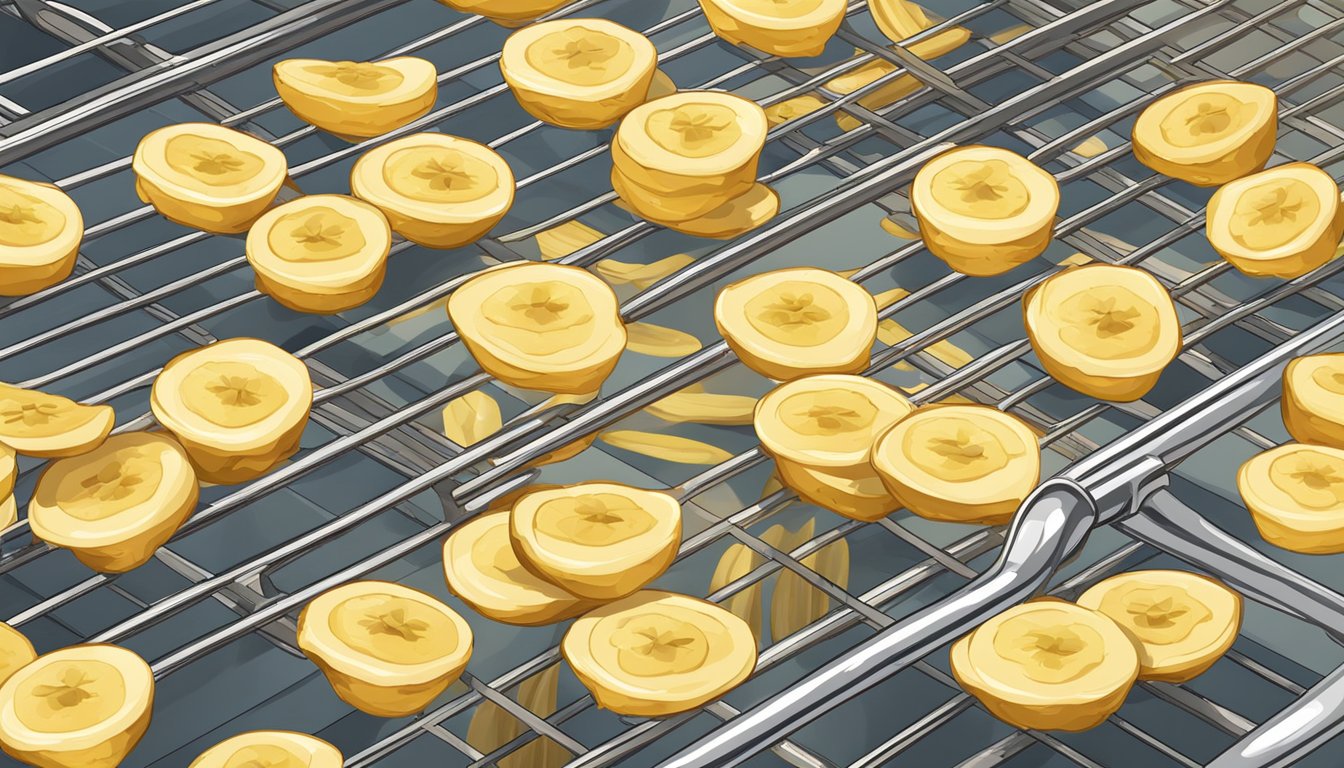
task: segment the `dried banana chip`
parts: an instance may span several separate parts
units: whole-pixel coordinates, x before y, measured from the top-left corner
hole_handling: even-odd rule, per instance
[[[598,436],[607,444],[617,448],[675,463],[709,465],[719,464],[733,458],[732,454],[718,447],[699,441],[683,437],[632,430],[617,430],[602,433]]]
[[[442,412],[444,435],[459,446],[467,447],[502,429],[502,415],[497,401],[489,395],[478,390],[450,401]]]
[[[593,268],[596,273],[610,284],[615,285],[631,284],[642,290],[678,271],[695,260],[690,256],[685,254],[676,254],[646,265],[642,264],[630,264],[611,259],[604,259],[596,263]]]
[[[825,616],[829,609],[830,598],[793,571],[783,570],[779,575],[772,602],[771,617],[772,639],[778,641],[802,629]],[[846,540],[840,539],[801,560],[801,564],[842,588],[847,588],[850,568],[849,548]],[[794,535],[790,548],[797,548],[813,537],[814,520],[811,520]]]
[[[748,574],[761,563],[761,557],[744,544],[730,544],[721,557],[710,580],[709,593],[714,593]],[[762,627],[762,598],[761,593],[762,583],[757,581],[724,600],[719,605],[745,621],[751,629],[754,636],[759,640]]]
[[[1061,266],[1081,266],[1093,262],[1094,258],[1082,253],[1074,253],[1057,263]]]
[[[687,422],[718,425],[739,426],[752,424],[757,399],[748,396],[682,391],[668,396],[646,407],[646,411],[666,421],[677,423]]]
[[[1075,154],[1085,158],[1089,158],[1096,157],[1109,149],[1104,141],[1098,136],[1093,136],[1088,138],[1070,150]]]
[[[676,329],[640,322],[626,324],[628,350],[642,354],[659,357],[678,358],[697,352],[702,348],[702,344],[695,336]]]
[[[548,261],[557,260],[566,256],[601,240],[605,235],[597,230],[579,221],[575,220],[566,222],[550,229],[538,233],[535,237],[542,259]]]
[[[780,102],[765,109],[768,123],[772,127],[791,121],[816,111],[825,106],[827,102],[822,98],[814,94],[804,94]]]
[[[908,296],[909,292],[902,288],[897,287],[874,295],[874,299],[878,309],[880,310]]]
[[[900,239],[911,240],[916,240],[920,238],[919,232],[911,230],[894,220],[891,216],[887,216],[880,221],[880,225],[883,230],[889,234]]]
[[[1034,28],[1025,24],[1018,24],[995,33],[988,36],[988,39],[998,45],[1004,44],[1033,30]]]
[[[953,368],[959,368],[969,363],[973,358],[970,354],[950,342],[943,340],[934,343],[925,348],[926,352],[941,361]],[[879,323],[878,332],[878,339],[883,343],[889,346],[895,346],[914,335],[893,319],[889,318]]]

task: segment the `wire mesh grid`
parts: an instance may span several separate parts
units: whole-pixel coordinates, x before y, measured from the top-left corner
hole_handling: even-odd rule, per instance
[[[519,203],[494,239],[448,255],[399,244],[386,290],[368,307],[320,321],[282,311],[250,288],[237,240],[182,232],[129,201],[128,150],[155,123],[211,118],[258,133],[286,149],[295,181],[309,191],[340,190],[353,157],[391,136],[345,146],[293,121],[266,92],[267,66],[144,81],[147,69],[191,65],[216,37],[176,53],[155,32],[176,23],[194,31],[241,3],[151,4],[116,28],[83,10],[96,34],[12,68],[0,80],[8,120],[0,146],[5,173],[53,180],[76,196],[91,222],[76,278],[0,308],[0,377],[118,406],[122,430],[147,427],[146,388],[160,364],[181,349],[232,335],[261,335],[306,358],[321,389],[303,450],[287,467],[239,489],[206,489],[203,508],[151,566],[121,577],[90,576],[63,553],[26,542],[22,522],[4,535],[1,606],[42,648],[85,639],[119,641],[147,656],[162,682],[156,725],[130,765],[178,765],[229,733],[261,726],[316,732],[346,749],[348,765],[539,763],[573,757],[579,765],[645,764],[781,687],[822,660],[954,588],[988,564],[1003,534],[897,516],[877,524],[850,523],[765,487],[769,471],[748,430],[664,423],[640,410],[661,395],[698,381],[711,390],[761,394],[769,385],[737,365],[702,317],[718,285],[752,272],[807,262],[860,269],[851,278],[897,299],[882,310],[887,332],[870,373],[926,402],[957,396],[1010,409],[1040,430],[1052,472],[1344,305],[1334,263],[1290,284],[1245,279],[1228,268],[1200,241],[1205,193],[1155,177],[1131,158],[1124,138],[1135,113],[1154,95],[1193,78],[1238,77],[1272,86],[1281,94],[1281,156],[1317,162],[1339,178],[1344,13],[1324,2],[927,3],[946,20],[903,46],[957,25],[973,30],[970,44],[927,63],[887,47],[858,1],[834,49],[815,62],[777,60],[715,40],[693,1],[580,0],[559,15],[597,13],[645,30],[660,48],[660,64],[683,87],[724,87],[769,105],[813,93],[825,106],[772,130],[763,165],[787,212],[761,231],[720,249],[631,220],[605,192],[606,137],[542,128],[512,104],[493,67],[504,32],[431,3],[261,3],[265,53],[354,57],[416,52],[440,66],[441,102],[431,114],[393,135],[432,128],[480,139],[503,151],[519,173]],[[293,648],[292,616],[313,594],[352,577],[394,578],[444,595],[436,545],[460,518],[537,475],[523,466],[572,440],[616,424],[692,437],[738,454],[689,478],[686,465],[625,452],[602,443],[540,476],[603,477],[674,489],[687,505],[689,537],[662,586],[704,596],[715,562],[735,543],[755,553],[754,567],[709,596],[716,601],[774,593],[757,677],[704,711],[662,721],[628,722],[599,710],[558,661],[555,629],[513,630],[471,617],[479,645],[470,673],[422,718],[378,722],[342,708]],[[1187,685],[1145,684],[1106,726],[1083,736],[1019,733],[990,719],[950,681],[942,652],[777,746],[759,764],[823,765],[953,764],[1199,765],[1344,659],[1295,620],[1252,613],[1237,648],[1207,676]],[[671,325],[705,340],[705,348],[672,364],[628,354],[598,401],[555,405],[489,381],[460,349],[441,312],[442,300],[484,262],[552,257],[589,267],[616,257],[643,265],[677,252],[698,258],[651,287],[619,285],[625,318]],[[1157,390],[1138,404],[1098,404],[1051,384],[1029,353],[1015,309],[1023,291],[1076,252],[1094,260],[1144,265],[1170,286],[1182,309],[1187,348]],[[903,188],[923,157],[946,141],[997,143],[1029,154],[1059,177],[1065,198],[1056,245],[1043,257],[1001,279],[962,279],[911,242],[893,248],[882,219],[912,228]],[[113,42],[163,57],[125,77],[106,82],[114,101],[73,128],[24,103],[10,84],[49,83],[60,66],[103,55]],[[1186,464],[1181,495],[1229,513],[1217,521],[1258,542],[1230,490],[1229,459],[1284,439],[1273,418],[1258,421]],[[465,450],[444,439],[436,419],[450,399],[487,386],[510,414],[505,431]],[[1111,572],[1167,557],[1112,531],[1098,532],[1059,588],[1076,589]],[[549,252],[545,236],[579,217],[596,233],[567,253]],[[825,87],[834,77],[885,60],[890,72],[845,95]],[[821,603],[803,625],[775,619],[786,576],[798,602]],[[858,102],[907,76],[923,86],[889,106],[868,108]],[[344,31],[283,23],[318,10],[361,17]],[[0,11],[31,23],[55,3],[12,2]],[[848,570],[829,573],[817,556],[842,544],[851,555]],[[1319,563],[1291,562],[1332,585]],[[25,467],[19,498],[31,492],[35,468]],[[852,257],[825,248],[844,241]]]

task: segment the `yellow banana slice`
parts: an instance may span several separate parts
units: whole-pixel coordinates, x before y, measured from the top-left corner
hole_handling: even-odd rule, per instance
[[[735,426],[752,424],[758,399],[748,396],[682,391],[665,397],[648,406],[644,410],[666,421],[674,423],[694,423]]]
[[[765,108],[768,123],[771,128],[799,118],[816,111],[825,106],[828,102],[824,99],[814,94],[803,94],[777,103]]]
[[[257,288],[288,308],[301,312],[334,313],[351,309],[370,300],[382,285],[391,244],[391,230],[386,218],[379,209],[360,200],[342,195],[311,195],[275,207],[263,215],[250,230],[246,240],[246,255],[254,270]]]
[[[779,386],[762,398],[755,414],[755,429],[764,451],[774,459],[781,480],[806,500],[855,519],[876,520],[901,506],[886,490],[870,462],[876,437],[913,412],[913,406],[901,394],[881,382],[854,375],[816,375],[804,377]]]
[[[679,330],[642,322],[627,323],[627,350],[651,356],[678,358],[695,353],[703,347],[695,336]]]
[[[727,343],[748,367],[766,377],[782,381],[819,373],[857,373],[869,365],[871,349],[877,333],[877,310],[873,298],[864,288],[829,271],[806,266],[763,273],[722,288],[713,307],[716,326]]]
[[[878,439],[872,455],[872,464],[890,492],[912,512],[926,518],[967,523],[998,524],[1007,522],[1040,479],[1040,449],[1035,435],[1023,421],[990,406],[937,404],[926,406],[897,423]]]
[[[757,567],[763,561],[752,549],[743,544],[732,544],[726,548],[719,560],[711,577],[708,592],[712,594],[745,576]],[[724,600],[720,606],[747,623],[756,639],[761,635],[763,611],[762,594],[762,582],[757,581]]]
[[[595,605],[532,573],[521,564],[509,539],[509,512],[500,511],[483,515],[462,526],[448,538],[444,545],[443,560],[447,582],[450,590],[483,616],[508,624],[531,626],[551,624],[577,616]],[[538,492],[536,487],[528,487],[527,493]]]
[[[965,690],[977,698],[993,715],[1010,724],[1023,729],[1080,731],[1095,727],[1120,708],[1139,673],[1139,655],[1132,640],[1116,623],[1103,614],[1062,601],[1046,599],[1015,606],[988,620],[952,646],[950,657],[952,673]]]
[[[1071,152],[1084,158],[1092,158],[1100,155],[1108,150],[1106,143],[1100,136],[1091,136],[1071,149]]]
[[[622,121],[611,144],[614,185],[621,185],[617,192],[635,213],[660,222],[696,219],[751,191],[755,183],[759,159],[769,127],[764,111],[752,101],[727,93],[712,91],[684,91],[637,106]]]
[[[14,674],[37,658],[36,651],[26,636],[6,623],[0,621],[0,685],[2,685]]]
[[[421,711],[461,676],[471,655],[473,638],[470,627],[457,613],[431,595],[396,583],[362,580],[331,589],[308,603],[298,620],[298,646],[321,669],[338,696],[353,707],[379,717],[405,717]]]
[[[732,239],[760,227],[775,217],[779,212],[781,203],[779,195],[768,185],[757,183],[746,192],[722,204],[705,214],[686,220],[659,220],[645,215],[646,219],[676,231],[693,236],[715,239]],[[620,185],[619,174],[613,174],[613,187]]]
[[[1036,257],[1049,246],[1060,201],[1059,187],[1053,176],[1020,155],[998,147],[971,145],[947,151],[925,164],[915,176],[909,199],[928,250],[958,272],[975,276],[997,275]]]
[[[592,692],[599,707],[629,716],[660,717],[690,710],[722,696],[751,675],[757,660],[756,641],[745,621],[717,605],[676,593],[646,590],[588,612],[571,626],[561,644],[562,653],[581,682]]]
[[[237,735],[210,748],[190,764],[189,768],[250,768],[255,765],[270,768],[340,768],[345,760],[339,750],[327,742],[306,734],[278,731],[254,731]]]
[[[613,370],[628,341],[615,294],[608,285],[588,271],[578,267],[528,262],[490,269],[473,278],[450,296],[447,314],[474,358],[486,372],[513,386],[562,394],[582,395],[596,391]]]
[[[166,435],[144,432],[130,432],[110,437],[92,452],[52,462],[40,477],[28,509],[28,519],[34,535],[47,543],[70,550],[84,564],[94,570],[107,573],[123,573],[145,564],[193,512],[200,492],[196,477],[184,449]]]
[[[437,70],[431,62],[418,57],[397,57],[374,62],[331,61],[318,59],[285,59],[273,66],[273,80],[279,95],[289,109],[302,120],[332,134],[359,139],[378,136],[401,127],[427,114],[437,99]]]
[[[893,42],[900,42],[936,25],[938,22],[930,18],[924,8],[908,0],[868,0],[869,12],[878,28]],[[961,28],[950,29],[939,34],[948,34]]]
[[[700,0],[700,6],[716,36],[736,45],[746,45],[769,54],[782,57],[811,57],[820,55],[831,37],[836,33],[846,14],[847,3],[843,0]]]
[[[1273,90],[1256,84],[1226,80],[1214,80],[1184,87],[1154,101],[1136,119],[1132,133],[1134,155],[1139,161],[1158,172],[1199,186],[1217,186],[1262,169],[1272,155],[1277,135],[1277,98]]]
[[[1238,490],[1263,538],[1272,544],[1292,551],[1310,554],[1330,554],[1344,552],[1344,450],[1330,447],[1289,443],[1256,455],[1242,465],[1237,476]]]
[[[1221,582],[1194,573],[1169,570],[1147,570],[1131,572],[1109,578],[1091,587],[1077,599],[1080,606],[1103,613],[1114,621],[1136,641],[1140,664],[1140,679],[1180,683],[1194,678],[1212,666],[1232,645],[1238,633],[1241,617],[1241,597]]]
[[[675,463],[705,465],[716,465],[734,458],[732,454],[716,446],[700,441],[678,436],[631,430],[614,430],[600,433],[603,442],[617,448]]]
[[[464,13],[481,15],[500,25],[512,28],[549,13],[573,2],[573,0],[438,0],[444,5]]]
[[[71,273],[76,262],[84,231],[82,213],[74,201],[56,186],[17,178],[0,174],[0,296],[20,296],[32,294],[66,279]]]
[[[1293,359],[1285,369],[1283,380],[1283,395],[1281,405],[1282,420],[1289,433],[1299,442],[1344,448],[1344,354],[1319,354]]]
[[[105,405],[82,405],[61,396],[0,384],[0,442],[19,454],[42,458],[55,458],[73,456],[92,450],[102,443],[114,426],[115,416],[113,409]]]
[[[677,93],[679,89],[676,84],[669,75],[661,69],[655,69],[653,78],[645,100],[647,101],[665,97]]]
[[[238,338],[221,341],[182,354],[170,360],[155,380],[151,394],[151,407],[156,420],[179,440],[201,480],[217,484],[233,484],[260,477],[296,452],[311,409],[313,388],[306,364],[280,348],[259,339]]]
[[[843,97],[896,71],[897,67],[884,59],[875,59],[830,80],[823,87],[828,91]],[[923,88],[924,84],[913,75],[903,74],[885,83],[874,91],[859,98],[857,104],[867,109],[877,111],[893,105],[905,97]],[[970,38],[970,31],[964,28],[956,27],[906,46],[909,52],[926,61],[938,58],[965,44]],[[834,118],[842,131],[850,131],[863,124],[860,120],[842,111],[837,111]],[[855,56],[867,53],[860,49],[855,49]]]
[[[14,525],[18,521],[16,500],[12,494],[0,499],[0,532]]]
[[[1210,243],[1221,256],[1243,273],[1255,276],[1298,277],[1330,261],[1344,233],[1344,208],[1341,204],[1339,187],[1330,174],[1309,163],[1289,163],[1228,182],[1215,192],[1208,205],[1206,231]]]
[[[467,743],[487,755],[511,742],[526,730],[518,718],[488,699],[477,706],[468,727]],[[525,680],[518,686],[517,699],[521,706],[539,717],[548,718],[556,711],[560,664],[554,664]],[[498,768],[562,768],[572,757],[568,751],[548,738],[540,736],[498,760],[495,764]]]
[[[505,160],[490,148],[469,140],[437,133],[420,133],[392,141],[368,151],[355,163],[351,173],[351,194],[382,209],[394,231],[410,241],[426,247],[448,249],[474,242],[489,232],[504,216],[512,205],[516,186],[513,173]]]
[[[642,34],[614,22],[595,18],[568,18],[531,25],[514,33],[505,41],[500,61],[502,74],[521,106],[538,120],[563,127],[589,130],[609,127],[632,109],[646,101],[657,69],[657,49]]]
[[[467,447],[502,429],[502,415],[497,401],[486,393],[476,390],[449,402],[442,412],[443,430],[446,437],[462,447]]]
[[[1072,267],[1050,277],[1029,292],[1024,300],[1026,330],[1034,350],[1048,373],[1066,386],[1095,398],[1123,402],[1136,401],[1155,386],[1164,368],[1179,355],[1183,337],[1171,294],[1149,273],[1139,268],[1101,264]]]
[[[237,233],[247,230],[272,202],[288,177],[288,165],[284,154],[275,147],[241,131],[210,123],[187,123],[164,127],[147,134],[138,145],[132,161],[138,195],[166,218],[182,225],[216,233]]]
[[[15,451],[0,442],[0,499],[5,498],[11,495],[17,478],[18,470]],[[1,530],[4,525],[0,525]]]
[[[646,289],[657,282],[673,274],[694,261],[691,256],[684,254],[676,254],[646,265],[642,264],[630,264],[611,259],[604,259],[593,265],[594,271],[611,285],[630,284],[641,290]]]
[[[0,688],[0,747],[17,761],[41,768],[117,768],[136,746],[150,724],[155,688],[151,668],[135,653],[112,645],[76,645],[43,655],[13,674]]]
[[[571,220],[552,228],[537,233],[535,238],[541,258],[545,261],[554,261],[600,241],[606,235],[578,220]]]
[[[772,600],[771,617],[772,638],[777,642],[801,630],[826,615],[830,606],[830,598],[793,571],[785,569],[779,573]],[[843,589],[848,586],[850,565],[848,541],[840,539],[801,559],[800,563]],[[815,520],[809,520],[781,550],[790,551],[812,539]]]
[[[512,506],[509,531],[514,551],[525,568],[577,596],[593,600],[611,600],[629,595],[663,574],[675,559],[681,540],[681,505],[670,495],[614,483],[590,482],[527,494]]]

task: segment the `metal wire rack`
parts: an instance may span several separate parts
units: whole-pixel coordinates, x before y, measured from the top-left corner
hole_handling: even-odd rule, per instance
[[[0,173],[53,181],[76,197],[90,223],[75,277],[0,307],[0,378],[117,406],[120,430],[148,428],[147,385],[172,354],[215,339],[249,334],[275,341],[307,361],[319,390],[303,450],[286,466],[246,486],[204,489],[201,509],[153,563],[122,577],[91,575],[63,552],[32,543],[22,521],[0,538],[0,612],[45,650],[81,640],[117,641],[145,655],[160,681],[154,726],[127,766],[179,766],[232,733],[263,727],[310,731],[342,747],[349,766],[490,765],[651,765],[858,642],[948,594],[990,565],[1005,532],[922,521],[903,514],[866,526],[808,506],[784,491],[761,494],[770,470],[749,429],[664,423],[641,409],[693,381],[715,391],[761,395],[770,385],[738,365],[705,318],[716,287],[754,272],[808,262],[845,270],[873,291],[908,290],[880,314],[907,329],[876,354],[870,374],[909,391],[921,403],[956,395],[1011,410],[1038,429],[1053,474],[1344,308],[1340,260],[1292,283],[1244,278],[1215,257],[1200,233],[1207,193],[1154,176],[1128,153],[1128,125],[1152,96],[1191,80],[1225,76],[1265,83],[1281,95],[1280,157],[1312,161],[1344,177],[1344,10],[1331,0],[939,0],[922,4],[945,21],[893,49],[855,1],[840,36],[818,60],[784,61],[717,41],[693,0],[578,0],[555,15],[602,15],[645,31],[660,49],[660,64],[681,87],[727,88],[769,106],[806,93],[825,106],[770,131],[763,176],[783,194],[784,214],[727,246],[686,238],[629,218],[606,189],[608,133],[576,134],[539,125],[514,105],[494,66],[505,31],[427,0],[168,0],[138,3],[9,0],[0,14]],[[379,721],[344,708],[293,645],[293,616],[310,598],[337,583],[367,576],[400,580],[445,596],[437,543],[461,520],[536,477],[609,478],[675,491],[689,511],[680,559],[659,585],[702,596],[715,561],[734,543],[751,548],[760,563],[709,599],[773,590],[785,573],[822,597],[824,614],[778,638],[763,629],[761,662],[754,678],[705,710],[662,721],[627,721],[600,710],[562,664],[549,698],[522,691],[557,666],[559,630],[503,628],[457,604],[478,637],[470,672],[421,718]],[[508,157],[519,179],[518,203],[492,238],[445,254],[398,243],[384,291],[365,308],[323,319],[289,313],[253,290],[239,240],[183,231],[130,197],[129,155],[140,135],[164,124],[204,118],[251,131],[285,149],[295,182],[306,191],[344,191],[349,165],[366,148],[416,130],[440,130],[485,141]],[[1143,684],[1108,723],[1086,734],[1021,733],[990,718],[950,680],[944,648],[757,756],[749,765],[1202,766],[1344,663],[1344,651],[1309,621],[1252,604],[1238,645],[1207,674],[1185,685]],[[441,302],[484,263],[550,257],[588,267],[610,258],[643,265],[678,252],[695,261],[644,289],[620,284],[625,319],[672,326],[701,338],[702,350],[672,362],[628,353],[598,400],[557,405],[502,386],[477,370],[448,326]],[[1015,309],[1024,290],[1072,255],[1149,268],[1178,298],[1186,348],[1149,398],[1130,404],[1095,403],[1052,383],[1032,357]],[[878,223],[909,220],[905,186],[922,161],[949,141],[995,143],[1022,151],[1058,177],[1065,196],[1055,244],[1042,258],[998,279],[952,274],[914,241],[893,240]],[[439,66],[440,102],[428,116],[390,135],[348,146],[295,121],[272,95],[268,64],[289,54],[362,59],[413,52]],[[1344,585],[1327,561],[1273,551],[1259,540],[1232,487],[1232,468],[1253,452],[1287,439],[1274,413],[1252,419],[1186,460],[1171,477],[1171,494],[1270,557],[1335,589]],[[727,449],[733,458],[699,469],[598,443],[569,461],[537,470],[527,465],[556,447],[613,426],[675,433]],[[1068,594],[1118,570],[1172,563],[1171,555],[1104,527],[1051,587]],[[454,398],[485,387],[507,410],[505,430],[467,448],[444,438],[438,414]],[[901,49],[955,25],[973,31],[969,44],[927,63]],[[539,236],[578,220],[602,234],[567,254],[547,253]],[[845,96],[824,87],[834,77],[883,60],[893,71]],[[923,86],[892,105],[869,110],[858,102],[905,76]],[[817,573],[809,556],[843,543],[852,556],[846,573]],[[787,552],[769,542],[774,527],[810,532]],[[1300,764],[1338,765],[1344,746],[1336,740]],[[37,469],[25,462],[17,493],[26,501]],[[858,121],[841,131],[834,115]]]

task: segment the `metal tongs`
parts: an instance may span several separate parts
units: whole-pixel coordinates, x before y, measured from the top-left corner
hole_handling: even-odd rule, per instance
[[[1093,527],[1109,524],[1213,574],[1260,602],[1322,627],[1334,637],[1344,637],[1344,596],[1262,555],[1202,518],[1165,489],[1171,468],[1278,400],[1283,369],[1291,359],[1323,350],[1344,339],[1344,313],[1337,313],[1125,436],[1096,451],[1038,487],[1017,512],[999,559],[969,585],[840,655],[806,678],[742,713],[661,763],[664,768],[723,768],[736,765],[890,677],[936,649],[974,629],[981,621],[1040,593],[1063,562],[1078,552]],[[1344,729],[1344,666],[1211,763],[1218,768],[1287,765]]]

